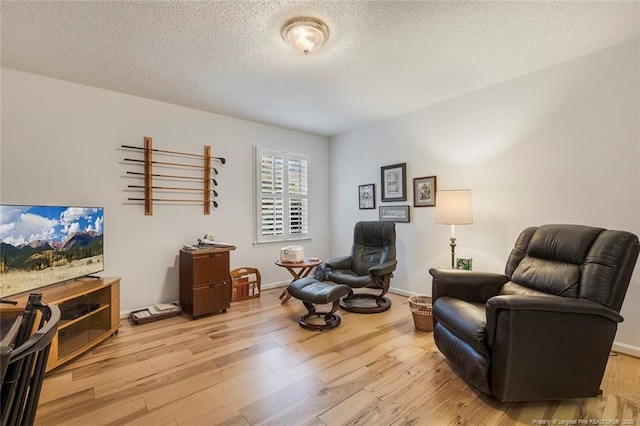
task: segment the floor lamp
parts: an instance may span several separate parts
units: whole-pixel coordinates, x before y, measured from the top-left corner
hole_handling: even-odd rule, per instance
[[[443,190],[437,191],[436,219],[436,223],[441,224],[451,225],[451,236],[450,240],[451,254],[451,267],[455,269],[455,249],[456,245],[455,230],[455,225],[464,225],[473,223],[473,219],[471,197],[471,189],[460,189],[458,190]]]

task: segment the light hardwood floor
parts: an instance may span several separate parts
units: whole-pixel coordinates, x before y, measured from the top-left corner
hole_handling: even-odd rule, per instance
[[[532,403],[502,403],[472,390],[452,370],[434,345],[431,333],[416,332],[406,297],[391,295],[393,307],[383,314],[363,315],[339,311],[343,321],[337,329],[321,333],[302,330],[296,320],[306,309],[294,298],[282,307],[278,299],[281,289],[265,290],[260,298],[234,303],[227,312],[195,320],[178,317],[138,326],[124,321],[119,333],[90,352],[48,374],[44,382],[36,423],[42,425],[70,424],[75,425],[344,425],[499,425],[522,424],[600,424],[640,425],[640,359],[612,353],[602,385],[604,393],[598,398]]]

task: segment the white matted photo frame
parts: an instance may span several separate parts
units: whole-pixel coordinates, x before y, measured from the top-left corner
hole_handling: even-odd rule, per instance
[[[436,207],[437,176],[429,176],[427,177],[413,178],[413,187],[414,207]]]
[[[410,222],[410,206],[406,205],[402,205],[398,206],[379,206],[379,221],[389,221],[393,222],[406,223]]]
[[[375,209],[376,205],[375,200],[375,184],[370,184],[358,185],[359,209]]]
[[[406,181],[406,163],[402,163],[393,165],[381,167],[381,202],[407,201]]]

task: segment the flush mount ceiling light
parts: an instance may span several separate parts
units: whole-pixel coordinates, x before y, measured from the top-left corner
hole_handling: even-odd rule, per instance
[[[286,22],[282,28],[281,33],[284,40],[293,48],[306,54],[318,50],[327,39],[329,35],[329,31],[327,25],[319,19],[309,17],[293,18]]]

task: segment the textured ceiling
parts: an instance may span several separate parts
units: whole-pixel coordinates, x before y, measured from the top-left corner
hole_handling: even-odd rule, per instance
[[[291,1],[139,2],[117,1],[43,2],[2,0],[1,6],[2,66],[244,119],[328,136],[335,135],[408,112],[610,46],[640,37],[640,2],[501,2]],[[323,19],[332,32],[326,45],[316,53],[305,56],[290,49],[280,37],[280,28],[289,18],[306,15]]]

